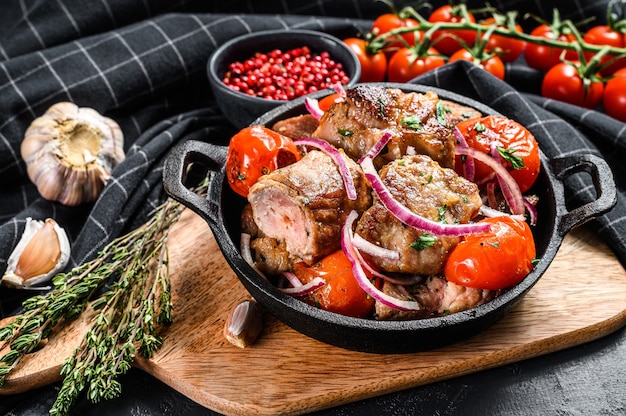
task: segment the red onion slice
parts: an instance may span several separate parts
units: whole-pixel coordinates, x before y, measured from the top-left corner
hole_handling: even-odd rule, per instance
[[[318,120],[320,120],[322,117],[324,113],[319,106],[319,104],[318,100],[310,98],[311,97],[306,97],[304,101],[304,105],[307,110],[312,116]]]
[[[336,83],[332,84],[332,86],[333,90],[342,98],[345,98],[346,96],[346,92],[342,84],[340,83]],[[334,101],[337,102],[339,101]]]
[[[356,200],[357,194],[353,178],[348,166],[345,160],[337,149],[324,140],[312,138],[304,138],[296,140],[296,144],[301,145],[306,145],[314,147],[322,151],[332,158],[339,170],[345,187],[347,196],[351,200]]]
[[[456,154],[464,154],[472,157],[490,167],[495,173],[504,196],[513,214],[522,215],[524,214],[525,210],[522,194],[518,184],[505,167],[499,161],[488,155],[472,148],[456,148]]]
[[[326,284],[325,280],[320,277],[316,277],[307,283],[296,287],[286,288],[279,288],[283,293],[288,294],[295,297],[302,296],[315,290],[321,287]]]
[[[360,287],[369,295],[376,300],[389,307],[400,310],[409,311],[417,311],[421,310],[420,304],[416,301],[406,301],[395,298],[381,291],[370,281],[357,257],[356,250],[352,243],[352,224],[358,216],[357,212],[353,210],[348,216],[342,230],[342,236],[341,240],[342,248],[346,256],[352,265],[352,270],[356,280]]]
[[[357,163],[362,163],[363,160],[368,159],[374,159],[387,144],[388,144],[392,137],[391,133],[385,132],[381,138],[381,139],[376,142],[369,150]]]
[[[412,212],[408,208],[397,201],[383,183],[374,166],[371,158],[365,157],[361,163],[365,175],[377,196],[386,208],[399,220],[405,224],[414,228],[432,233],[439,236],[457,236],[481,232],[489,230],[489,224],[483,223],[453,224],[445,224],[433,221]]]
[[[524,197],[524,199],[523,199],[526,211],[529,213],[529,224],[533,226],[535,226],[537,222],[537,218],[538,216],[536,206],[532,203],[528,199]]]
[[[388,260],[399,260],[400,256],[399,252],[395,250],[392,250],[381,247],[365,239],[358,234],[354,233],[353,236],[353,245],[360,251],[371,256]]]
[[[468,180],[473,182],[475,177],[475,165],[473,157],[466,156],[462,164],[463,177]],[[458,143],[457,148],[460,147],[468,148],[469,146],[465,138],[459,129],[455,126],[453,130],[454,136]]]

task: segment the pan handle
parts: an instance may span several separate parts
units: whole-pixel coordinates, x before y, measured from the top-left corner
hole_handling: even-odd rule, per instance
[[[569,211],[565,208],[566,212],[560,219],[558,226],[558,233],[563,238],[571,229],[584,223],[611,210],[615,205],[617,201],[617,196],[616,187],[610,166],[605,160],[597,156],[590,154],[577,154],[575,155],[555,158],[550,161],[552,169],[557,179],[563,182],[565,179],[573,174],[584,171],[590,174],[597,195],[597,199]]]
[[[197,163],[212,172],[218,172],[226,162],[227,147],[190,139],[173,148],[164,163],[163,184],[166,192],[170,197],[186,206],[209,222],[215,224],[218,217],[219,208],[218,203],[209,198],[202,197],[185,186],[190,165]],[[208,188],[210,193],[213,180]]]

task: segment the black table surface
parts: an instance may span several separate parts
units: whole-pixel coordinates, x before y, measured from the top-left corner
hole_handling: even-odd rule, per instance
[[[343,405],[312,414],[321,415],[509,415],[626,415],[626,330],[623,328],[600,339],[561,351],[476,373]],[[94,405],[83,398],[73,409],[74,415],[199,415],[214,415],[218,414],[192,401],[155,378],[135,368],[121,378],[123,390],[119,398]],[[59,382],[30,392],[0,397],[0,414],[30,416],[47,414],[58,393]]]

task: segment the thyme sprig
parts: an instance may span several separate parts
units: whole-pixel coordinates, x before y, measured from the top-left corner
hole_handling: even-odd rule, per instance
[[[158,334],[160,327],[172,323],[172,312],[167,243],[170,229],[180,218],[183,208],[179,202],[169,199],[157,208],[149,220],[138,228],[113,240],[99,252],[96,258],[53,278],[54,289],[48,293],[32,297],[23,302],[23,313],[17,316],[9,323],[0,328],[0,388],[8,375],[26,355],[39,347],[61,321],[76,319],[90,305],[96,312],[80,344],[62,366],[61,374],[64,378],[56,400],[50,411],[51,415],[67,415],[77,397],[86,390],[87,398],[93,402],[114,398],[120,394],[121,386],[116,377],[127,372],[137,353],[149,359],[162,344],[162,337]],[[200,193],[206,190],[206,182],[193,190]],[[112,283],[104,293],[99,293],[106,283]]]

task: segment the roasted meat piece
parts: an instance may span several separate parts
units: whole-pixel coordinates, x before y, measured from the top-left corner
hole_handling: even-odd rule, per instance
[[[407,153],[409,147],[415,153],[428,155],[444,167],[454,167],[454,139],[452,131],[453,120],[458,120],[458,114],[452,113],[434,92],[420,93],[405,93],[398,89],[390,89],[368,85],[363,85],[346,90],[346,100],[334,104],[326,111],[313,135],[345,150],[346,154],[356,160],[362,157],[387,131],[393,135],[387,147],[387,153],[380,155],[374,163],[379,167],[387,162],[398,158]]]
[[[295,116],[276,122],[271,129],[277,132],[292,139],[310,138],[319,125],[319,121],[310,114],[305,114],[303,115]]]
[[[478,211],[482,204],[477,185],[456,174],[452,169],[442,167],[428,156],[420,155],[407,155],[384,166],[379,173],[385,185],[396,199],[413,212],[433,221],[444,221],[450,224],[468,222]],[[433,275],[441,272],[448,253],[459,241],[459,237],[437,237],[433,245],[421,248],[419,242],[424,232],[405,225],[397,219],[375,197],[374,204],[360,217],[355,232],[367,240],[382,247],[400,252],[399,261],[382,258],[372,258],[372,262],[383,271],[425,275]]]
[[[331,157],[320,151],[314,150],[306,154],[300,161],[261,177],[259,181],[251,187],[248,197],[254,221],[263,235],[284,242],[287,251],[308,264],[312,264],[317,260],[339,249],[341,229],[347,215],[353,209],[360,213],[371,205],[371,189],[360,166],[341,152],[348,165],[355,183],[357,194],[356,200],[351,200],[347,197],[342,178],[336,165]]]
[[[420,311],[402,311],[391,308],[379,302],[375,305],[375,318],[381,320],[395,320],[418,319],[453,313],[469,309],[485,303],[495,297],[496,291],[487,290],[464,287],[453,283],[440,276],[429,276],[423,284],[413,285],[408,288],[385,282],[382,291],[401,300],[415,300],[420,306]]]

